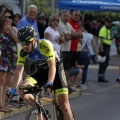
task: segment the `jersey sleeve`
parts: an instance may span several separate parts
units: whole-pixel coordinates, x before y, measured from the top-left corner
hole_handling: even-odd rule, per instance
[[[54,59],[55,59],[55,53],[52,43],[48,40],[39,40],[38,43],[38,48],[39,52],[45,56],[46,56],[47,60],[48,61]]]
[[[22,48],[21,47],[18,51],[17,55],[18,59],[17,57],[17,63],[15,64],[20,65],[24,65],[26,58],[26,56],[23,56]]]

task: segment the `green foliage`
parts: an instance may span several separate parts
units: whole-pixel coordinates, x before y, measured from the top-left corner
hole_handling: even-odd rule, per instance
[[[88,11],[90,12],[86,11],[82,11],[81,13],[85,16],[85,19],[89,20],[87,21],[100,20],[102,18],[111,18],[113,21],[118,20],[120,19],[120,14],[117,12],[92,12]]]

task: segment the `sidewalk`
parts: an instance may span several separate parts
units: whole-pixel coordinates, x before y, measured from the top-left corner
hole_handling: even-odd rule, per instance
[[[24,105],[26,106],[23,106],[19,108],[11,108],[12,112],[8,113],[0,112],[0,119],[3,119],[7,117],[12,116],[16,114],[18,114],[26,111],[30,109],[32,107],[28,105]],[[78,97],[80,94],[80,92],[74,92],[70,94],[69,96],[70,100],[72,98]],[[45,106],[49,104],[49,103],[42,101],[42,104]]]

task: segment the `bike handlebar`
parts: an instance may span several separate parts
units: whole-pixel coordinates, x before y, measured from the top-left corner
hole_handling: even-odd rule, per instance
[[[15,96],[19,95],[28,94],[36,93],[41,91],[45,91],[44,90],[43,88],[38,86],[38,85],[33,86],[29,85],[25,85],[27,86],[19,86],[19,89],[22,90],[28,90],[22,93],[16,94]],[[43,85],[43,87],[44,87],[44,86]]]

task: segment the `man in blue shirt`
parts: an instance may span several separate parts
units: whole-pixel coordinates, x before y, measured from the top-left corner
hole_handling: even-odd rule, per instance
[[[22,28],[20,27],[29,26],[34,26],[32,27],[36,30],[37,34],[37,38],[39,41],[40,37],[38,30],[38,26],[37,23],[35,19],[37,14],[37,7],[34,5],[30,5],[28,8],[26,15],[20,20],[17,26],[18,29]]]

